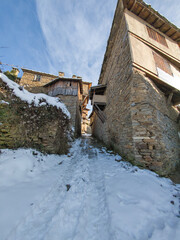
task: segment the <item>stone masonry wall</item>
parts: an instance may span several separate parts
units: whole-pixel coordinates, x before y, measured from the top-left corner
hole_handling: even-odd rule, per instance
[[[136,164],[138,164],[144,167],[147,167],[163,175],[169,173],[174,170],[177,165],[180,164],[180,143],[178,135],[178,123],[177,125],[178,112],[172,105],[167,102],[167,99],[164,95],[153,82],[138,71],[134,71],[133,78],[133,83],[131,91],[131,114],[133,130],[134,154]]]
[[[126,23],[123,13],[123,9],[119,1],[114,20],[100,76],[99,84],[108,84],[105,93],[107,101],[104,112],[106,116],[106,120],[103,124],[94,112],[94,121],[92,127],[92,134],[103,142],[108,146],[120,153],[122,157],[140,166],[148,168],[157,172],[162,175],[170,174],[180,163],[180,146],[178,133],[179,127],[177,123],[178,111],[172,105],[168,103],[167,99],[164,94],[155,84],[152,80],[148,78],[139,70],[133,69],[132,64],[131,52]]]
[[[56,107],[48,105],[37,107],[32,105],[30,106],[25,102],[15,96],[5,83],[0,80],[0,148],[11,148],[28,147],[37,149],[44,152],[51,153],[64,154],[68,152],[69,144],[68,145],[69,140],[70,128],[69,121],[66,116],[62,113],[61,109],[57,109]]]
[[[41,76],[41,80],[39,81],[34,81],[34,79],[35,73],[28,72],[24,72],[22,77],[20,81],[20,85],[23,86],[24,86],[24,88],[31,92],[35,93],[44,92],[47,90],[41,86],[43,86],[51,81],[57,77],[58,76],[47,76],[42,74]]]
[[[105,61],[105,66],[102,71],[99,83],[103,84],[107,84],[107,88],[106,93],[107,102],[106,107],[104,111],[107,119],[104,124],[100,120],[96,115],[93,128],[93,135],[102,140],[105,144],[119,152],[122,156],[126,156],[130,161],[133,157],[133,153],[132,128],[130,105],[131,84],[132,84],[131,78],[132,72],[131,57],[126,22],[123,13],[123,9],[119,8],[119,20],[118,25],[121,26],[117,31],[116,35],[114,34],[113,44],[111,44],[106,53],[104,61]]]
[[[59,97],[61,101],[65,104],[71,115],[71,120],[70,120],[72,125],[74,128],[76,133],[78,132],[77,125],[77,121],[76,123],[77,118],[78,96],[64,95],[59,95],[56,97]],[[81,121],[80,122],[81,124]]]

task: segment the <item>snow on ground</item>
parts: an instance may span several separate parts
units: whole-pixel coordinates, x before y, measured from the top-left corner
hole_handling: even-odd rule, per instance
[[[99,148],[94,145],[94,140],[86,136],[86,138],[77,140],[74,144],[68,156],[44,155],[31,149],[7,150],[2,150],[0,157],[0,174],[1,178],[0,185],[0,239],[3,240],[57,240],[55,239],[68,240],[72,239],[77,240],[97,240],[101,239],[106,240],[180,240],[180,185],[173,184],[169,179],[161,178],[154,173],[147,170],[142,170],[127,163],[122,161],[120,156],[114,154],[102,147]]]
[[[48,104],[56,107],[62,109],[62,112],[67,115],[68,118],[72,117],[71,116],[65,105],[60,100],[58,97],[52,97],[45,94],[39,93],[37,94],[31,93],[23,88],[23,87],[11,80],[5,75],[2,73],[0,73],[0,77],[4,83],[5,82],[9,87],[9,88],[13,90],[13,93],[23,101],[28,102],[26,103],[30,104],[34,103],[35,106],[42,106]]]
[[[0,100],[1,105],[2,104],[6,104],[9,105],[9,103],[3,100]]]

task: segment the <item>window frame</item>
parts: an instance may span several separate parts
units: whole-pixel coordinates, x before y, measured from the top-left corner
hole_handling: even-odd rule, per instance
[[[35,74],[34,76],[34,80],[32,81],[40,82],[41,80],[41,78],[42,76],[38,74]]]
[[[154,59],[154,61],[157,69],[158,68],[162,70],[171,76],[173,76],[173,74],[170,63],[166,59],[156,52],[154,51],[152,51]]]
[[[156,31],[152,28],[147,25],[146,24],[147,33],[148,31],[148,36],[157,42],[167,47],[168,48],[167,42],[165,37],[158,32]]]

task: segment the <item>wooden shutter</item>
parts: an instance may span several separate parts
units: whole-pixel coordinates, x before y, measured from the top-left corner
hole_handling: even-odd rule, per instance
[[[157,67],[161,69],[167,73],[171,75],[173,75],[171,69],[170,65],[166,59],[165,59],[155,52],[153,52],[154,59]]]
[[[165,37],[160,34],[151,28],[147,26],[147,29],[149,37],[150,37],[160,43],[167,47],[168,47],[167,44]]]

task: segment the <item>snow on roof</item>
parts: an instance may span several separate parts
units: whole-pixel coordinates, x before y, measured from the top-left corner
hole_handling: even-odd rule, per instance
[[[71,116],[64,103],[61,102],[59,98],[55,97],[51,97],[45,94],[39,93],[37,94],[31,93],[23,88],[23,87],[11,80],[6,76],[2,73],[0,73],[0,77],[4,83],[5,82],[8,86],[9,88],[13,90],[13,93],[23,101],[28,102],[26,103],[30,104],[34,103],[35,106],[42,106],[48,104],[54,106],[55,106],[59,109],[61,109],[64,114],[70,119]],[[42,103],[42,100],[45,100],[45,102],[43,101]]]

